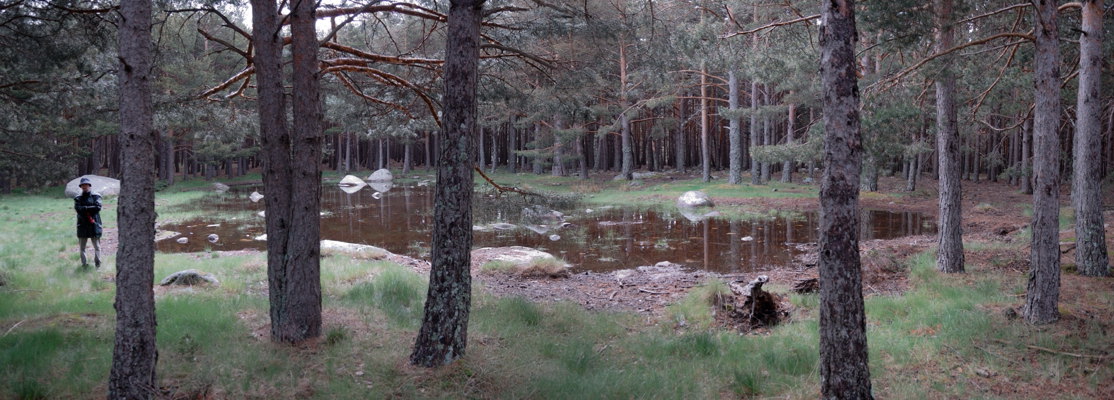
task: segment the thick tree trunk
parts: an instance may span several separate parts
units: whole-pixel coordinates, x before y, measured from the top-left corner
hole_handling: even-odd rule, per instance
[[[111,369],[108,385],[108,399],[151,399],[158,394],[156,371],[157,358],[155,305],[152,286],[154,279],[154,228],[155,224],[154,191],[154,144],[158,134],[153,128],[153,116],[150,84],[152,80],[151,1],[123,0],[120,6],[119,45],[119,99],[123,166],[120,199],[118,208],[119,240],[116,261],[117,268],[115,304],[116,326]]]
[[[297,343],[320,335],[321,321],[320,252],[320,185],[321,179],[322,117],[317,53],[318,45],[314,27],[315,15],[315,2],[298,2],[290,14],[293,63],[293,133],[290,137],[292,150],[285,167],[290,171],[290,225],[286,236],[268,237],[268,242],[286,239],[286,253],[279,254],[282,271],[270,281],[269,291],[272,295],[271,312],[271,332],[273,341],[285,343]]]
[[[824,2],[820,33],[821,60],[820,69],[822,82],[825,135],[824,145],[825,169],[820,193],[821,209],[820,242],[820,356],[821,394],[823,399],[872,399],[867,347],[858,240],[859,213],[858,209],[860,160],[862,154],[857,81],[857,67],[854,53],[856,36],[853,0]]]
[[[729,176],[728,183],[733,184],[740,184],[742,181],[742,164],[741,133],[741,124],[740,117],[736,114],[732,114],[729,124]],[[728,94],[729,107],[733,113],[737,113],[739,106],[739,96],[738,83],[734,70],[728,70],[728,76],[729,96]]]
[[[1080,55],[1079,86],[1077,104],[1077,118],[1073,154],[1073,164],[1072,202],[1075,211],[1076,255],[1077,268],[1080,274],[1090,276],[1108,276],[1110,270],[1105,240],[1101,188],[1102,109],[1101,100],[1103,20],[1103,5],[1098,0],[1084,0],[1082,10],[1082,33],[1080,39]]]
[[[252,0],[253,24],[253,42],[256,52],[254,59],[259,97],[257,103],[260,122],[262,152],[264,157],[263,179],[265,188],[267,245],[269,296],[272,340],[281,341],[277,322],[285,319],[285,293],[288,269],[286,264],[292,220],[292,172],[290,168],[291,142],[286,120],[285,96],[282,79],[282,39],[279,33],[281,25],[275,0]]]
[[[960,154],[960,141],[957,124],[957,110],[955,100],[956,84],[954,72],[951,68],[950,56],[946,56],[946,65],[941,76],[937,78],[935,85],[936,90],[937,148],[939,156],[939,179],[938,245],[936,269],[946,273],[957,273],[965,271],[962,237],[961,199],[961,182],[958,161]],[[953,39],[952,15],[954,9],[952,0],[934,0],[934,6],[936,17],[936,44],[938,52],[951,48]]]
[[[709,146],[709,124],[707,98],[708,97],[707,88],[707,73],[705,64],[702,60],[701,64],[700,87],[701,127],[701,149],[702,171],[702,182],[710,182],[711,178],[711,156]]]
[[[476,90],[478,77],[479,37],[483,0],[452,0],[448,17],[448,33],[444,71],[444,118],[446,130],[440,149],[441,155],[436,186],[433,235],[431,256],[432,264],[423,320],[410,360],[415,365],[429,367],[445,365],[465,355],[471,294],[470,253],[472,242],[472,174],[470,133],[476,129]]]
[[[758,85],[757,81],[751,81],[751,110],[749,132],[749,150],[752,154],[750,164],[751,184],[756,185],[762,184],[759,163],[755,161],[753,155],[760,143],[758,116]]]
[[[1030,258],[1031,270],[1027,287],[1026,301],[1022,309],[1022,315],[1032,324],[1052,323],[1059,319],[1058,303],[1060,279],[1059,224],[1060,149],[1058,128],[1060,117],[1060,55],[1057,22],[1057,2],[1053,0],[1037,0],[1035,17],[1036,52],[1034,60],[1034,79],[1036,87],[1034,117],[1034,185],[1031,253]]]

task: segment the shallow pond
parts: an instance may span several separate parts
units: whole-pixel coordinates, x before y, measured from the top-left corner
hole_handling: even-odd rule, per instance
[[[745,272],[769,265],[791,265],[799,244],[817,243],[819,218],[816,212],[801,213],[789,218],[776,218],[757,221],[731,221],[715,218],[692,222],[671,206],[664,210],[647,210],[612,207],[598,208],[577,207],[554,212],[540,207],[485,207],[501,201],[478,195],[473,200],[477,205],[474,215],[474,247],[525,246],[549,252],[573,264],[576,270],[607,271],[670,261],[691,267],[720,272]],[[333,185],[323,185],[321,230],[323,239],[374,245],[396,253],[428,259],[432,221],[432,188],[421,186],[395,187],[385,192],[377,192],[369,187],[349,194]],[[160,226],[160,230],[180,232],[179,236],[157,242],[161,252],[192,252],[210,250],[265,249],[265,242],[254,239],[265,233],[264,218],[258,214],[264,210],[264,201],[252,202],[248,195],[259,188],[241,187],[222,194],[214,194],[188,206],[206,212],[202,217]],[[884,239],[935,233],[934,223],[917,213],[864,210],[861,240]],[[205,239],[212,233],[220,237],[214,244]],[[187,237],[187,244],[177,243],[179,237]]]

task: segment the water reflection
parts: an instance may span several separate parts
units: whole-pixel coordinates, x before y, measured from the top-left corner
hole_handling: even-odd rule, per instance
[[[790,265],[798,251],[794,244],[818,242],[818,213],[805,213],[794,218],[779,218],[754,222],[713,219],[691,222],[675,209],[661,211],[606,207],[589,212],[583,208],[558,210],[556,214],[546,214],[545,229],[539,229],[536,211],[516,212],[505,207],[485,207],[485,203],[502,201],[476,195],[475,232],[475,247],[528,246],[552,253],[573,264],[577,270],[606,271],[668,261],[719,272],[744,272],[771,265]],[[410,186],[393,187],[384,192],[367,188],[350,193],[329,185],[322,190],[322,239],[375,245],[396,253],[428,258],[433,202],[431,188]],[[185,245],[167,239],[158,243],[159,251],[182,252],[212,250],[265,249],[265,244],[252,238],[264,234],[264,219],[255,214],[264,209],[264,202],[253,203],[247,196],[254,188],[241,188],[200,200],[195,207],[212,212],[211,216],[160,227],[165,230],[181,232],[190,239]],[[929,220],[916,213],[868,210],[863,212],[861,239],[883,239],[933,233],[935,229]],[[215,233],[222,239],[217,243],[209,243],[202,238]]]

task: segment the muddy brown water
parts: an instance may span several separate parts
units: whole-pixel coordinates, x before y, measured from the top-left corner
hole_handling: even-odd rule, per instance
[[[653,264],[668,261],[694,268],[724,273],[750,271],[771,266],[792,266],[794,257],[805,247],[818,241],[818,212],[805,212],[789,218],[777,218],[759,221],[731,221],[715,218],[692,222],[671,206],[659,211],[613,207],[595,208],[581,206],[563,210],[564,218],[539,219],[532,213],[500,208],[477,207],[473,223],[483,230],[474,230],[474,247],[525,246],[546,251],[571,263],[575,270],[601,272]],[[378,193],[367,187],[350,195],[332,185],[323,185],[321,232],[323,239],[374,245],[396,253],[427,259],[429,255],[433,197],[431,188],[417,186],[397,187]],[[205,211],[207,215],[177,223],[161,225],[160,230],[180,232],[179,236],[157,242],[160,252],[194,252],[210,250],[265,250],[265,242],[254,239],[265,233],[264,220],[258,213],[264,210],[264,201],[252,202],[248,196],[255,188],[248,187],[209,196],[187,207]],[[929,219],[917,213],[864,210],[860,236],[862,240],[895,238],[913,235],[934,234],[935,226]],[[476,195],[474,203],[499,201]],[[212,244],[205,238],[216,233],[220,239]],[[182,244],[176,241],[185,236],[189,242]]]

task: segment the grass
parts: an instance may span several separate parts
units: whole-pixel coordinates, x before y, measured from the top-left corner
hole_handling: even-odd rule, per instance
[[[322,282],[325,322],[321,344],[297,348],[274,345],[257,335],[267,333],[266,263],[262,254],[158,254],[155,279],[192,267],[217,275],[219,287],[161,290],[155,301],[158,315],[159,383],[172,397],[257,398],[815,398],[819,390],[818,353],[818,295],[789,295],[795,310],[791,321],[760,335],[742,335],[714,326],[708,306],[713,295],[727,291],[724,282],[709,281],[669,308],[662,320],[629,313],[589,311],[574,303],[534,303],[521,298],[497,298],[476,287],[472,299],[467,356],[448,367],[428,372],[405,365],[422,315],[427,279],[404,266],[335,254],[322,259]],[[1087,307],[1114,308],[1110,293],[1089,292],[1075,305],[1064,304],[1065,326],[1034,327],[1002,317],[1001,309],[1019,304],[1017,293],[1024,293],[1024,278],[969,265],[967,275],[944,275],[935,271],[931,251],[910,259],[908,293],[866,298],[868,342],[876,398],[935,398],[1010,397],[987,390],[993,384],[1018,385],[1022,398],[1043,386],[1069,385],[1100,394],[1114,379],[1114,361],[1087,359],[1035,350],[1030,345],[1085,354],[1103,354],[1114,346],[1106,321],[1086,317]],[[88,398],[103,397],[113,341],[113,262],[100,271],[77,270],[69,199],[19,194],[0,198],[4,221],[0,233],[0,355],[0,398]],[[160,219],[166,207],[196,200],[197,194],[169,189],[158,194]],[[995,250],[1006,244],[969,244],[970,251]],[[115,225],[115,212],[105,212],[106,225]],[[681,182],[669,190],[680,190],[696,183]],[[981,378],[979,371],[990,371],[996,378]]]

